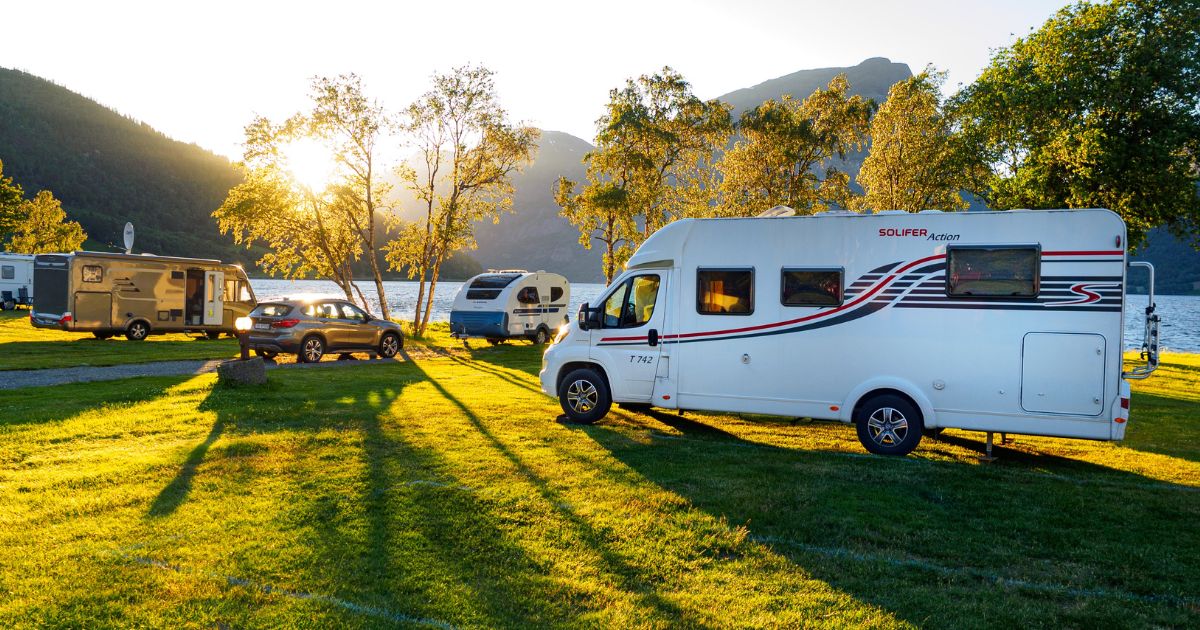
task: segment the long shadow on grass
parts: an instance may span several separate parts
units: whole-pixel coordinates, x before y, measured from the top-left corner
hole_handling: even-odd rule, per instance
[[[603,564],[600,568],[611,578],[614,585],[624,591],[648,613],[653,615],[654,623],[689,624],[687,612],[660,596],[650,585],[654,580],[653,576],[640,575],[639,570],[608,545],[602,532],[597,531],[586,519],[581,516],[539,475],[513,450],[497,437],[473,410],[465,404],[430,374],[424,373],[429,382],[441,396],[459,410],[463,416],[485,441],[512,466],[561,517],[579,539],[587,544],[600,558]],[[420,365],[414,365],[420,371]]]
[[[751,544],[766,545],[831,586],[915,624],[942,627],[970,625],[1026,625],[1033,619],[1081,625],[1106,625],[1119,618],[1133,624],[1188,625],[1198,621],[1194,595],[1200,580],[1200,558],[1193,551],[1200,542],[1194,523],[1200,516],[1200,498],[1193,490],[1073,460],[1004,449],[1001,463],[985,467],[974,463],[882,458],[784,448],[744,440],[699,420],[652,411],[644,426],[651,431],[658,422],[682,432],[682,439],[641,441],[630,439],[626,427],[600,425],[577,428],[639,474],[717,518],[749,528]]]
[[[278,471],[252,471],[239,481],[220,459],[228,449],[211,448],[218,437],[231,440],[258,433],[287,433],[293,451],[277,455],[291,458],[277,515],[239,515],[239,519],[270,522],[265,532],[281,548],[291,539],[310,550],[297,568],[250,560],[230,573],[253,580],[268,574],[304,574],[305,580],[275,585],[295,591],[312,592],[395,614],[383,622],[445,621],[486,627],[517,626],[548,616],[546,600],[530,597],[542,575],[538,565],[507,537],[487,503],[470,488],[460,487],[437,450],[407,444],[392,423],[391,409],[406,387],[420,382],[425,373],[409,362],[353,370],[353,380],[334,380],[318,373],[273,373],[268,388],[239,390],[214,389],[200,407],[218,415],[209,436],[192,450],[177,474],[152,505],[149,517],[169,517],[187,500],[199,467],[207,457],[211,466],[204,470],[233,497],[238,484],[256,484],[253,474],[261,474],[279,486]],[[229,558],[254,557],[233,547]],[[369,626],[380,618],[362,618]]]

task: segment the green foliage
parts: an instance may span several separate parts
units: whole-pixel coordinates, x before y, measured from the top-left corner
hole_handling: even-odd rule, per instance
[[[5,177],[3,169],[4,163],[0,159],[0,244],[5,243],[20,223],[20,209],[24,199],[24,194],[20,185],[13,182],[12,177]]]
[[[481,66],[464,66],[433,77],[433,87],[407,108],[404,129],[414,141],[421,160],[418,169],[404,164],[397,170],[401,182],[422,204],[422,217],[404,225],[398,237],[387,245],[387,258],[393,269],[404,269],[420,283],[413,325],[418,335],[423,334],[430,320],[437,280],[443,264],[455,251],[474,248],[474,226],[482,219],[498,220],[501,214],[512,209],[513,188],[511,177],[533,158],[539,131],[533,127],[511,124],[496,94],[492,71]]]
[[[963,165],[955,148],[954,130],[950,119],[943,113],[940,98],[940,88],[946,75],[927,68],[923,73],[892,85],[886,100],[873,117],[870,124],[871,147],[856,179],[866,192],[859,202],[861,207],[873,210],[897,210],[918,211],[926,209],[959,210],[968,207],[959,191],[968,181],[963,172]]]
[[[990,168],[987,176],[974,189],[994,208],[1108,207],[1122,215],[1128,225],[1131,244],[1140,244],[1149,228],[1164,224],[1174,235],[1200,237],[1200,197],[1198,193],[1200,141],[1200,0],[1115,0],[1105,4],[1078,3],[1061,10],[1038,30],[997,52],[980,78],[952,99],[974,160]]]
[[[593,240],[603,243],[602,267],[606,284],[611,282],[617,271],[632,254],[628,236],[637,233],[635,218],[625,187],[610,181],[599,181],[595,172],[591,172],[592,179],[581,194],[575,194],[576,183],[561,176],[554,190],[554,200],[561,208],[561,215],[579,230],[579,244],[590,250]]]
[[[331,210],[337,198],[332,188],[316,191],[298,182],[289,169],[286,148],[307,132],[307,123],[303,117],[296,117],[277,125],[263,117],[258,117],[245,128],[245,180],[231,189],[225,201],[214,213],[222,234],[231,234],[235,243],[248,247],[255,245],[266,246],[266,251],[257,263],[265,272],[287,278],[325,277],[338,284],[348,299],[354,300],[352,264],[362,253],[361,242],[354,230],[345,220],[345,214]]]
[[[32,254],[76,251],[87,238],[79,223],[68,220],[59,200],[48,190],[38,191],[33,199],[23,201],[18,208],[19,221],[12,233],[10,239],[5,248],[14,253]]]
[[[835,158],[845,158],[848,152],[861,149],[867,142],[869,121],[873,107],[871,102],[859,96],[849,96],[849,83],[842,73],[835,77],[825,89],[816,91],[801,102],[785,94],[780,101],[770,100],[742,115],[737,128],[742,138],[720,161],[722,199],[720,213],[727,216],[752,216],[777,205],[787,205],[802,213],[818,212],[830,203],[849,203],[849,187],[845,180],[836,175],[837,170],[827,169],[825,178],[834,180],[824,187],[818,172]]]

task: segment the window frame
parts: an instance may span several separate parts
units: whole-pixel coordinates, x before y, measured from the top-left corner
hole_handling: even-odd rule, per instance
[[[15,280],[15,273],[16,265],[0,265],[0,279],[5,280]]]
[[[609,326],[605,325],[606,307],[608,301],[621,292],[621,313],[617,320],[623,319],[629,303],[630,294],[633,290],[632,286],[638,278],[649,277],[655,278],[659,284],[659,292],[663,283],[662,274],[653,272],[645,273],[635,273],[624,278],[616,289],[607,294],[600,303],[601,313],[601,328],[610,330],[631,329],[639,328],[648,325],[653,317],[653,312],[650,318],[643,322],[627,325]],[[657,312],[657,300],[660,295],[656,292],[654,312]]]
[[[92,264],[86,264],[81,266],[81,281],[87,283],[103,283],[104,269],[102,265]],[[89,270],[96,270],[99,275],[92,279],[88,279]]]
[[[536,286],[531,285],[520,288],[517,293],[516,298],[519,304],[526,305],[537,305],[541,303],[540,298],[540,293]],[[522,298],[522,295],[532,291],[533,296],[533,300],[529,301]]]
[[[832,266],[824,267],[812,266],[798,267],[786,266],[781,268],[780,275],[780,286],[779,297],[781,305],[788,308],[826,308],[842,306],[845,302],[845,268],[840,266]],[[837,302],[832,304],[790,304],[785,301],[786,277],[787,272],[799,272],[822,273],[834,272],[838,274],[838,295]]]
[[[755,302],[756,268],[752,266],[724,266],[720,267],[697,267],[695,278],[695,307],[697,314],[707,316],[748,316],[753,315],[756,309]],[[701,287],[700,274],[704,272],[746,272],[750,272],[750,281],[749,310],[745,312],[710,312],[702,310],[703,303],[701,299]]]
[[[1040,243],[1026,243],[1016,244],[981,244],[947,245],[946,250],[944,281],[944,290],[946,297],[953,299],[966,300],[1037,300],[1040,295],[1041,289],[1040,283],[1042,263],[1042,247]],[[975,295],[956,294],[952,291],[951,282],[951,254],[957,250],[1032,250],[1036,261],[1033,277],[1033,293],[1017,295],[997,295],[993,294]]]

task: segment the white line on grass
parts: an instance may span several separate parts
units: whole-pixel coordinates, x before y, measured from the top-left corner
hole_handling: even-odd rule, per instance
[[[397,613],[384,609],[355,603],[332,596],[288,589],[253,580],[180,566],[142,556],[137,556],[112,550],[106,554],[134,564],[156,568],[182,574],[198,575],[212,579],[225,581],[229,585],[250,588],[266,594],[281,595],[292,599],[325,603],[354,613],[401,623],[415,624],[453,630],[454,626],[443,621]]]
[[[898,558],[880,554],[865,553],[839,547],[823,547],[778,537],[750,535],[746,539],[766,545],[781,545],[794,548],[803,552],[866,563],[880,563],[898,567],[915,568],[949,576],[974,578],[1003,586],[1033,591],[1066,595],[1076,597],[1111,598],[1150,603],[1167,603],[1179,606],[1193,607],[1200,604],[1200,599],[1164,594],[1154,594],[1146,595],[1103,588],[1081,588],[1009,578],[993,573],[977,569],[948,567],[924,560],[907,558]]]

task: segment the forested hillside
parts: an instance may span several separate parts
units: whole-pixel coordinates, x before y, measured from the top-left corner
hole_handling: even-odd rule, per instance
[[[137,251],[253,262],[253,256],[219,235],[211,214],[241,177],[237,169],[227,160],[195,146],[170,139],[145,124],[123,116],[61,86],[20,71],[0,68],[0,155],[7,173],[31,195],[46,188],[62,201],[69,217],[82,223],[93,244],[119,244],[126,220],[137,226]]]

